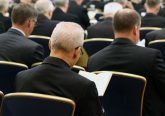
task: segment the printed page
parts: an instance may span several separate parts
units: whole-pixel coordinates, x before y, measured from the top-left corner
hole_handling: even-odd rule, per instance
[[[94,82],[95,82],[96,87],[98,91],[99,96],[103,96],[107,88],[109,83],[112,76],[112,73],[110,72],[102,72],[96,75],[96,74],[89,72],[83,71],[79,71],[79,74]]]

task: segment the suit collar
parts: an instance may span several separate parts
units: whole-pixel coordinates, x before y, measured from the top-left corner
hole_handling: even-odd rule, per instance
[[[38,21],[47,20],[49,20],[47,17],[41,14],[39,15],[38,16]]]
[[[63,60],[59,58],[55,57],[50,57],[50,56],[46,58],[43,62],[43,64],[48,64],[61,67],[66,67],[70,68],[70,66]]]
[[[20,36],[24,36],[24,34],[16,29],[12,28],[11,28],[7,31],[13,33],[14,33]]]
[[[155,17],[158,16],[152,13],[148,13],[144,16],[147,17]]]
[[[127,38],[116,38],[112,43],[112,45],[134,45],[132,41]]]

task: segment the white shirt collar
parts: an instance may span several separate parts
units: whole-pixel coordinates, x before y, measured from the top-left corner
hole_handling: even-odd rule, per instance
[[[20,32],[25,36],[26,36],[24,32],[21,30],[17,28],[13,27],[11,27],[11,28],[16,30]]]

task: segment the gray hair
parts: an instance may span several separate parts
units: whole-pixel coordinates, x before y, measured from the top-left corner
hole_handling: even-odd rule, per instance
[[[53,31],[53,33],[52,33],[50,41],[51,41],[51,49],[56,49],[61,50],[67,52],[69,52],[78,47],[79,47],[83,46],[84,40],[84,31],[81,26],[75,23],[71,22],[60,22],[60,24],[59,22]]]
[[[34,6],[38,13],[39,14],[43,14],[47,12],[48,11],[53,11],[54,9],[54,7],[51,1],[49,0],[38,0],[35,4]]]
[[[53,1],[54,5],[58,7],[63,6],[67,3],[68,5],[69,1],[70,0],[55,0]]]
[[[5,8],[7,10],[9,6],[9,1],[7,0],[0,0],[0,12],[2,12]]]

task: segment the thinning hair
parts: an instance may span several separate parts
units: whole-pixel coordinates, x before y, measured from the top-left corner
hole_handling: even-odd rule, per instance
[[[37,18],[37,12],[33,6],[29,4],[28,4],[21,3],[17,5],[13,8],[12,12],[11,17],[12,22],[18,24],[22,25],[23,24],[29,19],[32,18]]]
[[[152,8],[156,6],[161,3],[161,0],[146,0],[146,5],[151,8]]]
[[[141,24],[141,18],[139,14],[134,10],[128,9],[121,9],[123,10],[119,10],[114,16],[113,21],[113,26],[114,32],[130,32],[134,27],[135,26],[140,26]]]
[[[53,3],[49,0],[38,0],[35,4],[34,6],[38,13],[39,14],[43,14],[47,12],[48,11],[53,11],[54,9]]]
[[[56,7],[60,7],[66,5],[64,4],[69,3],[69,0],[54,0],[53,2]]]
[[[71,22],[60,22],[60,24],[59,22],[53,31],[53,33],[52,33],[50,41],[51,41],[51,49],[56,49],[61,50],[65,52],[69,52],[78,47],[79,47],[83,46],[84,38],[84,31],[81,26],[75,23]]]
[[[2,13],[5,8],[7,10],[9,6],[9,1],[7,0],[0,0],[0,12]]]

